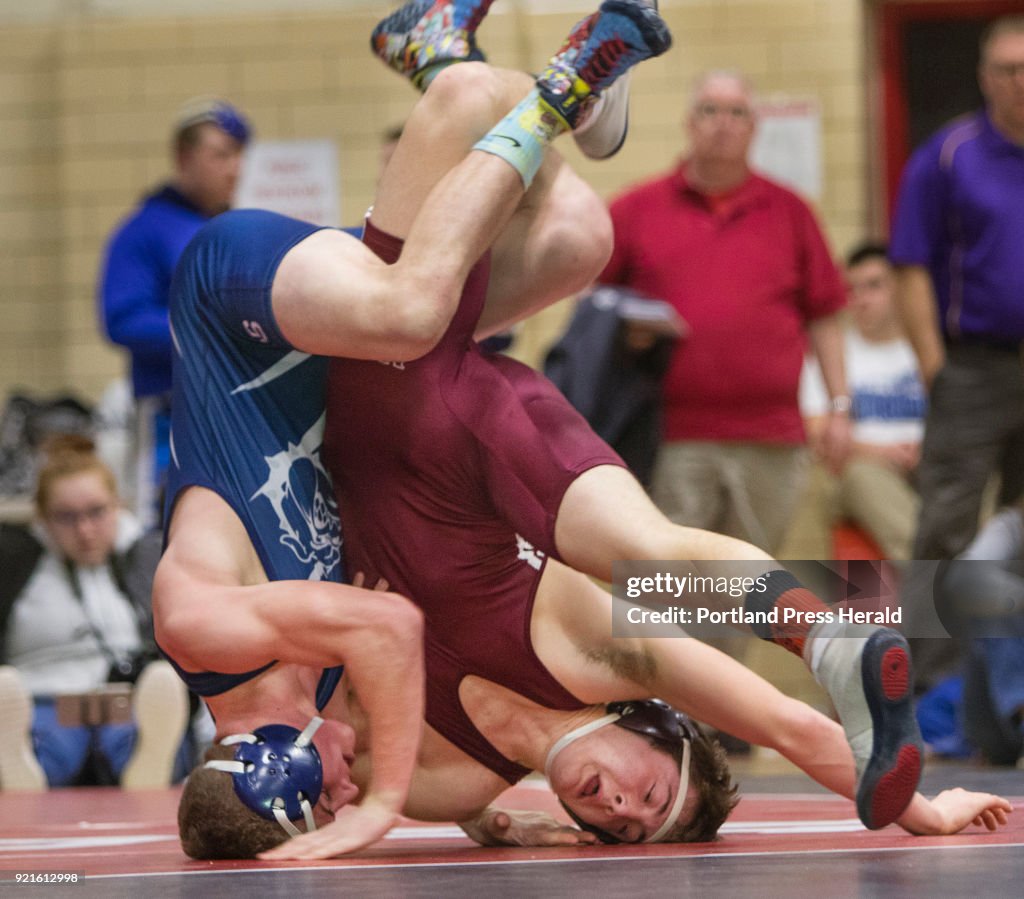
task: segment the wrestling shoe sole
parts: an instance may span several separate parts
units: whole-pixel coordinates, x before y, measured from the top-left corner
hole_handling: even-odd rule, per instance
[[[165,661],[155,661],[146,666],[140,676],[133,692],[133,713],[137,730],[136,743],[131,757],[122,772],[121,787],[130,790],[160,788],[170,786],[176,756],[188,725],[189,706],[186,688],[171,666]]]
[[[884,628],[868,638],[860,661],[863,691],[872,718],[873,736],[872,752],[857,784],[856,803],[859,817],[868,829],[879,829],[896,821],[911,802],[920,780],[923,764],[923,746],[913,707],[913,683],[909,646],[900,633]]]
[[[17,670],[10,666],[0,666],[0,767],[0,788],[4,791],[44,791],[47,787],[46,776],[34,753],[31,736],[31,728],[34,711],[32,700],[25,688]]]
[[[602,105],[590,121],[573,131],[574,141],[584,155],[590,159],[601,160],[614,156],[624,144],[628,135],[630,82],[632,73],[630,70],[602,94]]]

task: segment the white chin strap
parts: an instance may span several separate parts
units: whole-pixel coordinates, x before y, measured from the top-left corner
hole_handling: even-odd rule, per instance
[[[676,824],[684,805],[688,789],[690,756],[691,752],[689,739],[684,739],[683,753],[680,768],[679,785],[674,803],[662,825],[643,842],[648,843],[657,842],[664,838]],[[615,723],[623,716],[619,713],[610,713],[571,731],[554,743],[546,757],[544,770],[545,776],[550,781],[551,769],[556,758],[565,748],[581,738],[607,725]]]
[[[677,822],[684,805],[688,790],[689,774],[689,766],[691,750],[690,741],[687,737],[684,741],[684,745],[680,769],[679,785],[674,803],[662,825],[643,842],[648,843],[658,842],[665,837]]]
[[[554,762],[558,755],[567,747],[581,738],[605,726],[613,723],[623,716],[619,713],[610,713],[587,724],[580,726],[561,737],[551,748],[546,757],[544,771],[545,776],[550,782],[551,770]]]
[[[284,810],[285,802],[282,797],[276,797],[272,804],[272,811],[275,819],[290,837],[300,836],[303,832],[288,818]],[[244,774],[248,771],[245,762],[234,760],[211,760],[204,763],[204,768],[222,771],[233,774]],[[321,718],[315,715],[306,727],[295,740],[295,746],[302,748],[308,746],[316,732],[325,721]],[[306,834],[317,829],[310,802],[305,796],[299,801],[306,827]],[[242,743],[255,744],[259,739],[252,733],[230,735],[219,741],[219,745],[228,746]]]
[[[290,837],[301,836],[303,831],[299,830],[287,816],[284,809],[284,800],[279,797],[274,802],[272,809],[275,819]],[[310,803],[307,798],[303,798],[300,803],[306,826],[306,833],[317,830]]]

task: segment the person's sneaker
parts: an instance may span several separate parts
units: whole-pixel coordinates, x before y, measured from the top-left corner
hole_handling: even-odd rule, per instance
[[[579,22],[536,81],[542,99],[570,129],[585,124],[585,110],[593,104],[598,96],[637,63],[665,53],[671,47],[671,35],[667,26],[649,0],[604,0],[597,12]]]
[[[402,7],[380,22],[371,34],[371,47],[374,53],[388,65],[407,77],[418,87],[422,87],[425,76],[439,65],[455,61],[484,61],[484,54],[476,47],[475,32],[494,0],[411,0]]]
[[[149,663],[139,676],[132,695],[133,715],[137,730],[135,745],[132,754],[121,775],[120,782],[122,787],[129,790],[168,787],[171,783],[174,763],[188,724],[189,707],[187,691],[183,683],[170,665],[164,660]]]
[[[33,714],[33,703],[16,669],[6,665],[0,667],[0,766],[0,791],[44,791],[47,787],[46,776],[35,755],[31,739],[31,729]]]
[[[813,629],[805,647],[805,655],[815,658],[814,640],[825,637],[827,643],[814,665],[814,675],[828,693],[836,709],[855,759],[857,770],[856,804],[859,818],[868,829],[879,829],[897,820],[912,800],[921,776],[924,754],[923,745],[913,707],[913,680],[909,648],[902,634],[889,628],[824,624]]]

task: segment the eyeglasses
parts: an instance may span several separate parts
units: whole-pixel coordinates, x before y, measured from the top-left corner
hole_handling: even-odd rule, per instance
[[[1024,62],[1016,63],[988,63],[987,67],[990,73],[996,77],[1007,80],[1010,80],[1016,77],[1024,74]]]
[[[79,510],[71,509],[54,509],[47,516],[52,523],[58,526],[71,529],[80,522],[89,523],[96,523],[102,520],[112,511],[114,505],[110,503],[96,505]]]
[[[883,277],[873,277],[856,282],[850,281],[847,284],[848,292],[855,295],[870,292],[882,290],[887,286],[887,279]]]
[[[753,115],[749,107],[741,105],[721,105],[709,102],[698,104],[695,110],[697,116],[703,118],[714,118],[721,115],[725,115],[731,120],[736,122],[749,120]]]

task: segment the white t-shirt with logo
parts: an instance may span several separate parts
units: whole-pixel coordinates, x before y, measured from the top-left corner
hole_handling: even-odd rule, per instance
[[[916,358],[909,343],[902,339],[883,342],[869,342],[853,329],[845,331],[844,351],[847,380],[852,402],[853,439],[860,443],[883,445],[919,442],[923,437],[926,396],[920,380]],[[800,409],[805,418],[826,415],[831,405],[816,358],[808,357],[805,363],[800,386]]]

